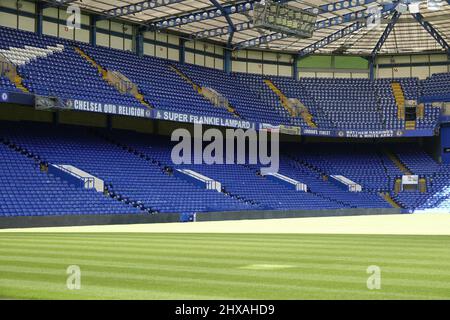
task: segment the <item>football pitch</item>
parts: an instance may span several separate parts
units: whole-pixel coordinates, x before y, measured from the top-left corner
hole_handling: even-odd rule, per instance
[[[354,299],[450,299],[450,236],[310,234],[273,234],[143,233],[106,233],[0,233],[0,299],[7,299]],[[80,271],[80,289],[70,290],[67,284],[71,274],[67,274],[68,266],[77,266]],[[366,271],[371,266],[376,266],[381,272],[379,276],[381,288],[369,290],[367,282],[373,274]]]

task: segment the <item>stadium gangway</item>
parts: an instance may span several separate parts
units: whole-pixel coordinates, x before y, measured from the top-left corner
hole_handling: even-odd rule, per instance
[[[48,172],[74,185],[78,185],[82,188],[89,189],[94,189],[98,192],[104,192],[104,181],[82,170],[70,165],[60,165],[50,164],[48,168]]]
[[[330,177],[330,181],[339,186],[342,187],[350,192],[362,192],[362,186],[345,177],[341,175],[331,175]]]
[[[221,183],[212,179],[192,170],[186,169],[176,169],[174,172],[175,176],[179,177],[182,179],[192,183],[208,190],[217,190],[215,191],[220,192],[222,191],[222,187]]]
[[[281,184],[289,187],[295,189],[295,191],[308,192],[308,186],[305,184],[291,178],[278,173],[269,173],[265,175],[268,179],[269,179]]]

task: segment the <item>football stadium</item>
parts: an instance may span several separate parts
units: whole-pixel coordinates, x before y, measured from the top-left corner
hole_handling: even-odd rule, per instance
[[[450,0],[49,0],[0,0],[0,299],[165,300],[450,300]],[[172,315],[209,317],[222,311],[181,304]],[[225,308],[224,315],[271,315],[271,306]]]

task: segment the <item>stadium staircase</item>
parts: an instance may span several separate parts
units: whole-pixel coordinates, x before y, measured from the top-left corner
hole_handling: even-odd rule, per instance
[[[25,93],[29,93],[29,91],[25,86],[23,83],[23,78],[18,74],[16,74],[14,78],[14,83],[16,87],[20,90]]]
[[[422,103],[418,105],[417,110],[417,119],[424,119],[425,117],[425,105]]]
[[[397,155],[390,150],[386,149],[384,149],[385,154],[388,156],[388,157],[403,174],[408,175],[412,175],[412,172],[408,169],[406,165],[404,165],[402,161],[399,159]]]
[[[16,152],[21,154],[26,157],[32,159],[34,159],[37,164],[39,164],[41,172],[46,172],[47,170],[47,163],[44,161],[42,159],[39,155],[37,155],[31,152],[27,149],[20,146],[6,139],[4,139],[0,137],[0,143],[4,144],[8,147]]]
[[[102,76],[103,80],[112,86],[118,91],[120,92],[121,91],[117,88],[117,84],[112,82],[108,77],[108,70],[104,68],[99,64],[91,57],[84,51],[78,47],[74,47],[75,51],[87,61],[95,68],[97,69],[99,74]],[[137,89],[133,94],[132,92],[133,97],[137,99],[144,106],[149,109],[153,109],[153,107],[150,103],[150,102],[146,100],[143,94]],[[136,88],[138,88],[138,87],[135,83],[131,84]]]
[[[395,180],[394,191],[397,196],[402,190],[402,179],[400,178],[396,178]]]
[[[287,110],[291,117],[296,117],[296,112],[292,108],[290,104],[289,105],[289,100],[286,96],[272,81],[268,79],[264,79],[264,83],[277,95],[283,107]],[[317,126],[313,120],[313,117],[307,108],[306,108],[305,112],[301,112],[301,114],[300,114],[309,127],[313,128],[317,128]]]
[[[401,209],[402,207],[392,198],[390,194],[386,192],[382,192],[381,194],[380,192],[380,196],[388,203],[394,208]]]
[[[392,89],[395,99],[397,107],[398,113],[397,112],[398,118],[398,119],[403,120],[405,119],[405,103],[406,99],[401,84],[398,82],[392,82],[391,85]]]
[[[405,124],[405,129],[408,130],[415,130],[416,128],[416,121],[406,121]]]
[[[425,178],[420,178],[419,181],[419,189],[420,193],[425,194],[427,193],[427,179]]]
[[[211,102],[209,99],[207,99],[203,92],[203,88],[192,80],[190,77],[181,70],[174,65],[170,65],[169,68],[177,74],[185,81],[192,86],[193,90],[203,97],[205,99]],[[226,110],[234,116],[234,117],[242,119],[242,117],[231,104],[228,103],[227,107],[226,105]]]

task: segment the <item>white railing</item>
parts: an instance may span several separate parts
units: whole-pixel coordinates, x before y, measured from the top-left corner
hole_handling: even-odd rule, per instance
[[[344,186],[349,192],[362,192],[362,186],[345,177],[341,175],[331,175],[330,177],[332,182],[333,180],[335,183],[336,184]]]
[[[307,192],[309,187],[305,184],[296,180],[278,173],[270,173],[265,176],[269,177],[276,181],[281,183],[287,186],[293,187],[296,191]]]
[[[221,183],[203,175],[195,171],[188,169],[176,169],[175,173],[179,176],[196,184],[205,188],[205,189],[212,190],[217,190],[215,191],[220,192],[222,191],[222,187]]]

